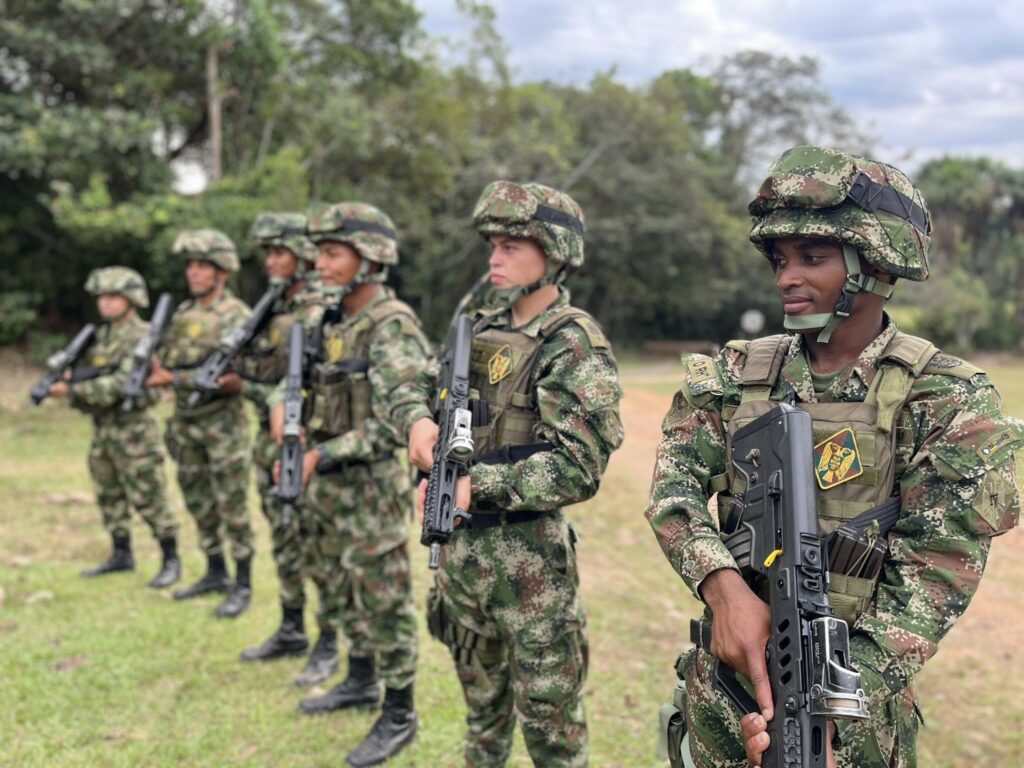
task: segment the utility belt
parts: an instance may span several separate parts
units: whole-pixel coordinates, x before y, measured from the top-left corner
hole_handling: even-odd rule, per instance
[[[99,427],[104,426],[124,426],[140,422],[148,418],[150,418],[145,408],[136,409],[126,412],[121,409],[119,405],[112,408],[106,408],[89,411],[89,414],[92,418],[95,426]]]
[[[504,512],[495,513],[481,512],[474,512],[468,530],[473,532],[501,526],[506,526],[535,521],[552,514],[550,511],[532,511]],[[456,531],[463,531],[465,526],[459,526]]]
[[[319,370],[314,370],[310,377],[309,384],[313,387],[321,387],[328,386],[342,381],[353,374],[362,373],[367,373],[369,369],[369,360],[351,359],[332,363],[329,371]]]
[[[477,531],[535,521],[551,514],[551,511],[503,511],[499,510],[489,511],[485,510],[474,512],[471,523],[467,526],[461,526],[455,531]],[[540,452],[552,450],[555,445],[546,441],[521,445],[509,445],[486,453],[474,459],[472,463],[492,465],[516,463]]]

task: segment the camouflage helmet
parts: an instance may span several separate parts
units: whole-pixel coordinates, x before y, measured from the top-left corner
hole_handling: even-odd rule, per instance
[[[182,256],[188,260],[203,261],[211,263],[220,268],[229,272],[237,272],[240,266],[236,248],[232,240],[220,230],[211,229],[185,230],[179,231],[172,247],[172,253]]]
[[[584,259],[584,223],[582,211],[576,202],[564,192],[536,183],[519,184],[511,181],[494,181],[486,187],[474,208],[473,219],[478,232],[486,239],[493,235],[502,235],[533,240],[537,243],[552,262],[572,268],[582,266]]]
[[[343,202],[320,208],[311,213],[307,226],[307,235],[316,244],[327,241],[341,242],[350,246],[366,261],[386,266],[397,265],[399,258],[395,226],[389,217],[377,208],[369,204],[353,202]]]
[[[84,286],[85,291],[94,297],[104,294],[117,294],[122,296],[137,308],[142,309],[148,308],[149,304],[147,287],[144,279],[138,272],[133,269],[121,266],[108,267],[93,269],[89,274]]]
[[[855,156],[838,150],[813,146],[799,146],[786,151],[773,165],[748,209],[754,220],[749,239],[770,259],[771,240],[787,237],[822,237],[852,246],[872,265],[896,277],[922,282],[928,275],[927,252],[930,240],[930,219],[923,197],[906,175],[890,165]]]
[[[249,239],[259,247],[278,246],[288,248],[297,258],[311,263],[316,261],[317,253],[316,247],[306,234],[306,218],[303,214],[287,212],[262,212],[256,217],[249,231]]]

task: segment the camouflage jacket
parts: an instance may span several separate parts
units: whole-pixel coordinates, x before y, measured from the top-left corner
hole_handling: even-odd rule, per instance
[[[586,500],[595,494],[611,453],[621,445],[624,435],[618,409],[621,392],[616,363],[610,351],[595,349],[587,332],[578,323],[570,322],[553,333],[541,346],[533,371],[531,387],[535,393],[540,420],[536,436],[538,440],[551,442],[554,447],[510,464],[477,464],[472,467],[472,509],[483,507],[508,511],[549,511]],[[428,405],[436,388],[436,377],[431,380],[420,379],[417,397],[407,392],[401,400],[405,403],[417,402],[400,415],[406,435],[416,419],[431,415]],[[489,328],[513,330],[510,309],[504,308],[477,312],[475,328],[478,333]],[[569,304],[569,293],[563,289],[553,304],[517,331],[535,338],[554,310]]]
[[[97,415],[115,409],[122,401],[121,390],[131,371],[133,362],[132,353],[135,345],[148,331],[149,323],[135,315],[121,327],[103,323],[97,330],[95,341],[75,368],[76,375],[84,374],[89,377],[74,383],[71,389],[71,405],[82,412]]]
[[[391,316],[368,331],[368,369],[366,374],[370,385],[371,415],[358,426],[316,445],[324,458],[339,461],[371,461],[384,454],[405,447],[405,441],[391,415],[396,409],[401,413],[401,404],[394,398],[414,380],[424,375],[431,365],[430,342],[417,326],[413,332],[409,322],[400,316]],[[329,308],[323,308],[321,323],[322,336],[343,335],[345,330],[364,319],[373,307],[385,301],[394,299],[394,292],[382,286],[381,291],[360,311],[350,316]],[[272,408],[284,401],[285,384],[282,380],[268,399],[268,407]],[[306,361],[306,374],[310,372],[310,361]]]
[[[316,283],[305,283],[293,297],[283,296],[274,304],[272,317],[244,350],[236,366],[239,373],[245,380],[243,396],[255,405],[261,419],[265,419],[269,410],[268,399],[287,371],[288,348],[291,325],[296,321],[302,322],[307,330],[319,324],[323,311],[323,298]],[[273,376],[266,380],[266,373],[273,371]]]
[[[902,691],[936,650],[938,642],[963,613],[980,582],[992,538],[1018,522],[1019,504],[1013,456],[1020,441],[1019,424],[1002,413],[998,394],[986,376],[979,372],[969,378],[942,372],[968,367],[953,356],[939,354],[913,383],[900,415],[899,428],[909,430],[912,448],[896,478],[902,503],[901,517],[891,531],[883,575],[870,604],[851,629],[850,650],[869,696],[885,685],[893,694]],[[693,400],[690,367],[664,421],[646,516],[671,564],[698,598],[701,581],[712,571],[737,565],[718,535],[719,523],[708,510],[711,478],[725,471],[725,436],[722,413],[740,403],[739,377],[745,356],[729,346],[715,360],[714,380],[702,396]],[[852,365],[837,374],[825,392],[816,396],[801,337],[794,335],[770,399],[780,400],[791,387],[798,402],[862,402],[878,371],[878,359],[897,330],[891,322]]]
[[[176,393],[176,404],[178,409],[188,410],[186,400],[193,389],[192,377],[224,335],[244,324],[251,312],[250,308],[229,289],[225,289],[222,295],[209,306],[204,306],[195,299],[188,299],[179,305],[169,323],[160,357],[163,365],[177,374]]]

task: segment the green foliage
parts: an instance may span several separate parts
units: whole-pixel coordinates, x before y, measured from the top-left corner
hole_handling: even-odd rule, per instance
[[[0,345],[10,344],[22,338],[35,322],[37,315],[35,308],[39,300],[37,295],[23,291],[0,293]]]

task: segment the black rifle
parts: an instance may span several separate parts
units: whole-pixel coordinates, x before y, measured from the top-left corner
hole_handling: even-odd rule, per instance
[[[849,667],[849,636],[847,622],[835,617],[827,597],[827,569],[817,519],[815,481],[813,475],[813,435],[810,415],[784,403],[738,430],[732,440],[731,461],[745,490],[737,499],[741,510],[740,525],[750,536],[750,567],[765,578],[770,607],[771,633],[767,650],[767,665],[773,697],[774,717],[767,727],[771,742],[763,757],[763,768],[808,768],[826,765],[827,718],[867,719],[867,697],[861,687],[860,673]],[[718,660],[715,665],[715,681],[742,713],[758,711],[757,703],[737,679],[735,670]],[[711,640],[710,626],[697,620],[691,624],[691,641],[709,651]]]
[[[304,330],[301,322],[295,322],[291,329],[289,345],[288,367],[285,382],[283,440],[280,467],[280,478],[276,493],[283,503],[283,521],[286,526],[290,524],[294,511],[294,506],[302,492],[303,459],[304,451],[301,440],[301,426],[303,398]]]
[[[160,295],[150,321],[150,326],[147,334],[139,339],[133,351],[133,363],[131,371],[122,388],[122,410],[126,412],[133,410],[144,393],[146,380],[150,374],[152,357],[161,343],[172,311],[172,295],[165,292]]]
[[[228,371],[235,359],[260,331],[272,315],[273,305],[284,291],[284,286],[271,286],[253,308],[252,313],[243,325],[231,331],[223,336],[216,347],[201,365],[194,379],[194,390],[187,399],[187,405],[191,408],[197,406],[205,395],[219,391],[219,379]]]
[[[33,386],[30,391],[30,398],[33,405],[38,405],[49,396],[50,387],[55,383],[63,378],[65,371],[78,361],[94,340],[96,328],[95,324],[90,323],[84,326],[66,347],[50,356],[46,362],[47,370]]]
[[[421,538],[421,544],[430,546],[429,567],[436,570],[439,564],[440,546],[450,541],[457,519],[462,519],[464,525],[471,521],[467,511],[455,508],[456,483],[459,477],[467,473],[468,464],[473,454],[472,421],[469,405],[469,370],[473,328],[470,318],[462,314],[454,323],[446,340],[439,384],[441,388],[437,397],[436,417],[439,428],[438,439],[434,446],[433,465],[428,477]]]

